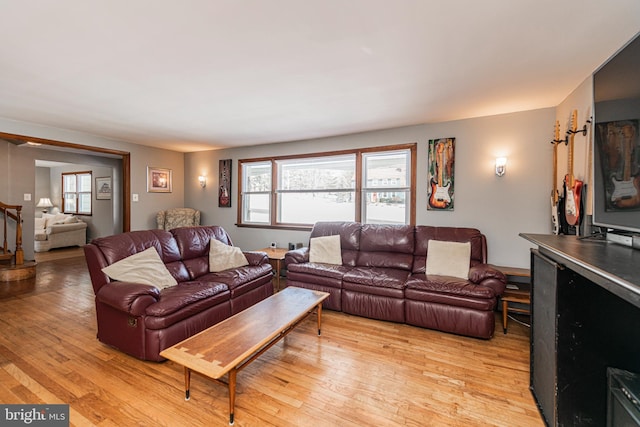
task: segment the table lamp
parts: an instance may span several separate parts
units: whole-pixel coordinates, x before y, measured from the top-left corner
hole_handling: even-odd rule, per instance
[[[43,213],[47,213],[48,208],[53,207],[53,205],[50,199],[51,198],[40,198],[37,204],[36,203],[36,207],[43,208]]]

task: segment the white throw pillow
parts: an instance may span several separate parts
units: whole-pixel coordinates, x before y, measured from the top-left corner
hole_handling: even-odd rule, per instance
[[[45,221],[44,226],[44,228],[50,227],[54,222],[56,215],[49,214],[45,213],[43,213],[42,217]]]
[[[177,281],[169,272],[159,256],[155,247],[151,247],[143,251],[130,256],[121,260],[102,269],[102,271],[114,280],[146,284],[154,286],[160,289],[176,285]]]
[[[44,218],[35,218],[35,220],[34,227],[36,231],[39,230],[43,230],[45,227],[46,229],[46,219]]]
[[[324,263],[329,264],[342,265],[340,235],[333,235],[329,236],[310,238],[309,261],[315,263]]]
[[[471,246],[470,242],[457,242],[430,240],[428,243],[428,248],[426,264],[426,275],[438,275],[451,276],[466,279],[468,278],[470,263]]]
[[[209,272],[219,272],[225,270],[244,266],[248,265],[248,261],[240,248],[231,246],[212,238],[210,242],[209,263]]]

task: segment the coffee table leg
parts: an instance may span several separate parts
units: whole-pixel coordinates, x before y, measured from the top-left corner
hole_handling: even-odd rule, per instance
[[[228,383],[229,393],[229,404],[230,418],[229,425],[234,425],[234,412],[235,402],[236,382],[236,378],[237,370],[238,369],[234,368],[229,371]]]
[[[503,331],[505,335],[507,332],[508,312],[508,302],[504,300],[502,302],[502,306],[503,326]]]
[[[185,400],[188,401],[190,400],[190,382],[191,370],[186,367],[184,368],[185,372]]]
[[[322,308],[322,303],[319,303],[317,307],[317,314],[318,332],[318,336],[322,335],[321,334],[321,326]]]

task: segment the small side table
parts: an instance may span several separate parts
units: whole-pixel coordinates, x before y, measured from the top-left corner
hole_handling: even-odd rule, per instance
[[[280,277],[284,259],[288,249],[284,248],[270,248],[265,248],[259,249],[259,251],[267,253],[269,260],[275,271],[276,275],[276,284],[275,289],[277,293],[280,289]]]
[[[502,307],[503,333],[507,334],[508,317],[508,313],[511,312],[530,315],[530,309],[522,306],[530,307],[531,302],[530,287],[530,269],[500,266],[493,266],[507,276],[508,283],[507,287],[501,297]],[[508,305],[511,303],[520,305],[518,306]]]
[[[508,317],[508,311],[513,312],[530,315],[530,309],[510,306],[509,303],[514,303],[530,305],[530,292],[523,290],[515,290],[507,289],[501,297],[502,305],[502,309],[503,331],[505,335],[507,333]]]

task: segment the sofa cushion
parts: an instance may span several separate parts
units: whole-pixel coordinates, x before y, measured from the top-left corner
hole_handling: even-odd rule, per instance
[[[471,247],[469,242],[452,242],[446,241],[430,240],[428,244],[428,248],[426,266],[426,275],[440,275],[457,277],[464,279],[468,279],[470,260]]]
[[[100,237],[93,240],[92,244],[98,246],[108,265],[134,254],[142,251],[151,247],[155,247],[164,264],[182,260],[175,240],[169,232],[162,230],[140,230],[104,237]]]
[[[435,293],[455,295],[459,296],[472,298],[491,299],[496,297],[495,292],[492,288],[485,286],[477,285],[467,280],[448,276],[437,276],[439,275],[427,276],[424,274],[412,274],[406,283],[406,294],[409,299],[410,290],[426,293]]]
[[[309,248],[309,261],[313,263],[321,263],[338,265],[342,265],[342,261],[340,239],[340,235],[334,235],[330,236],[326,236],[311,238]]]
[[[182,260],[189,274],[191,280],[199,279],[199,277],[210,273],[209,262],[209,250],[211,239],[215,239],[230,246],[233,246],[231,239],[223,228],[219,226],[196,226],[172,229],[170,233],[174,236],[176,244],[179,249],[179,253],[182,254]]]
[[[406,270],[411,270],[413,265],[414,238],[414,227],[409,225],[362,224],[360,239],[360,249],[357,259],[357,266],[370,267],[392,268]]]
[[[360,238],[361,224],[356,222],[330,222],[316,222],[310,234],[311,238],[323,236],[340,235],[340,241],[342,260],[342,265],[349,266],[355,266],[360,244]]]
[[[167,316],[180,310],[185,310],[183,314],[187,317],[212,306],[228,300],[230,296],[229,291],[226,284],[196,281],[184,282],[161,291],[159,301],[148,306],[145,313],[149,316],[161,317]],[[196,303],[201,303],[197,306],[191,306]]]
[[[356,267],[347,272],[343,277],[343,289],[351,289],[351,284],[363,285],[372,288],[371,293],[375,292],[373,288],[389,288],[402,290],[410,273],[409,271],[390,268],[368,267]]]
[[[168,271],[154,247],[151,247],[143,251],[130,256],[106,267],[101,270],[113,280],[147,284],[162,289],[178,284]]]
[[[209,252],[209,272],[218,272],[248,265],[247,259],[242,252],[240,248],[231,246],[221,242],[214,238],[210,239]]]
[[[75,223],[79,221],[78,218],[71,214],[65,214],[61,213],[55,214],[48,214],[44,213],[42,218],[45,220],[45,228],[51,226],[55,224],[64,224]]]
[[[457,242],[471,242],[471,254],[470,267],[487,262],[487,253],[486,240],[479,230],[473,228],[451,227],[415,226],[415,243],[414,256],[413,273],[425,273],[426,269],[426,260],[428,253],[428,245],[430,240],[435,240]]]
[[[197,281],[224,283],[231,291],[237,287],[258,279],[267,275],[272,271],[272,266],[267,263],[251,267],[250,265],[225,270],[218,272],[212,272],[199,277]]]

